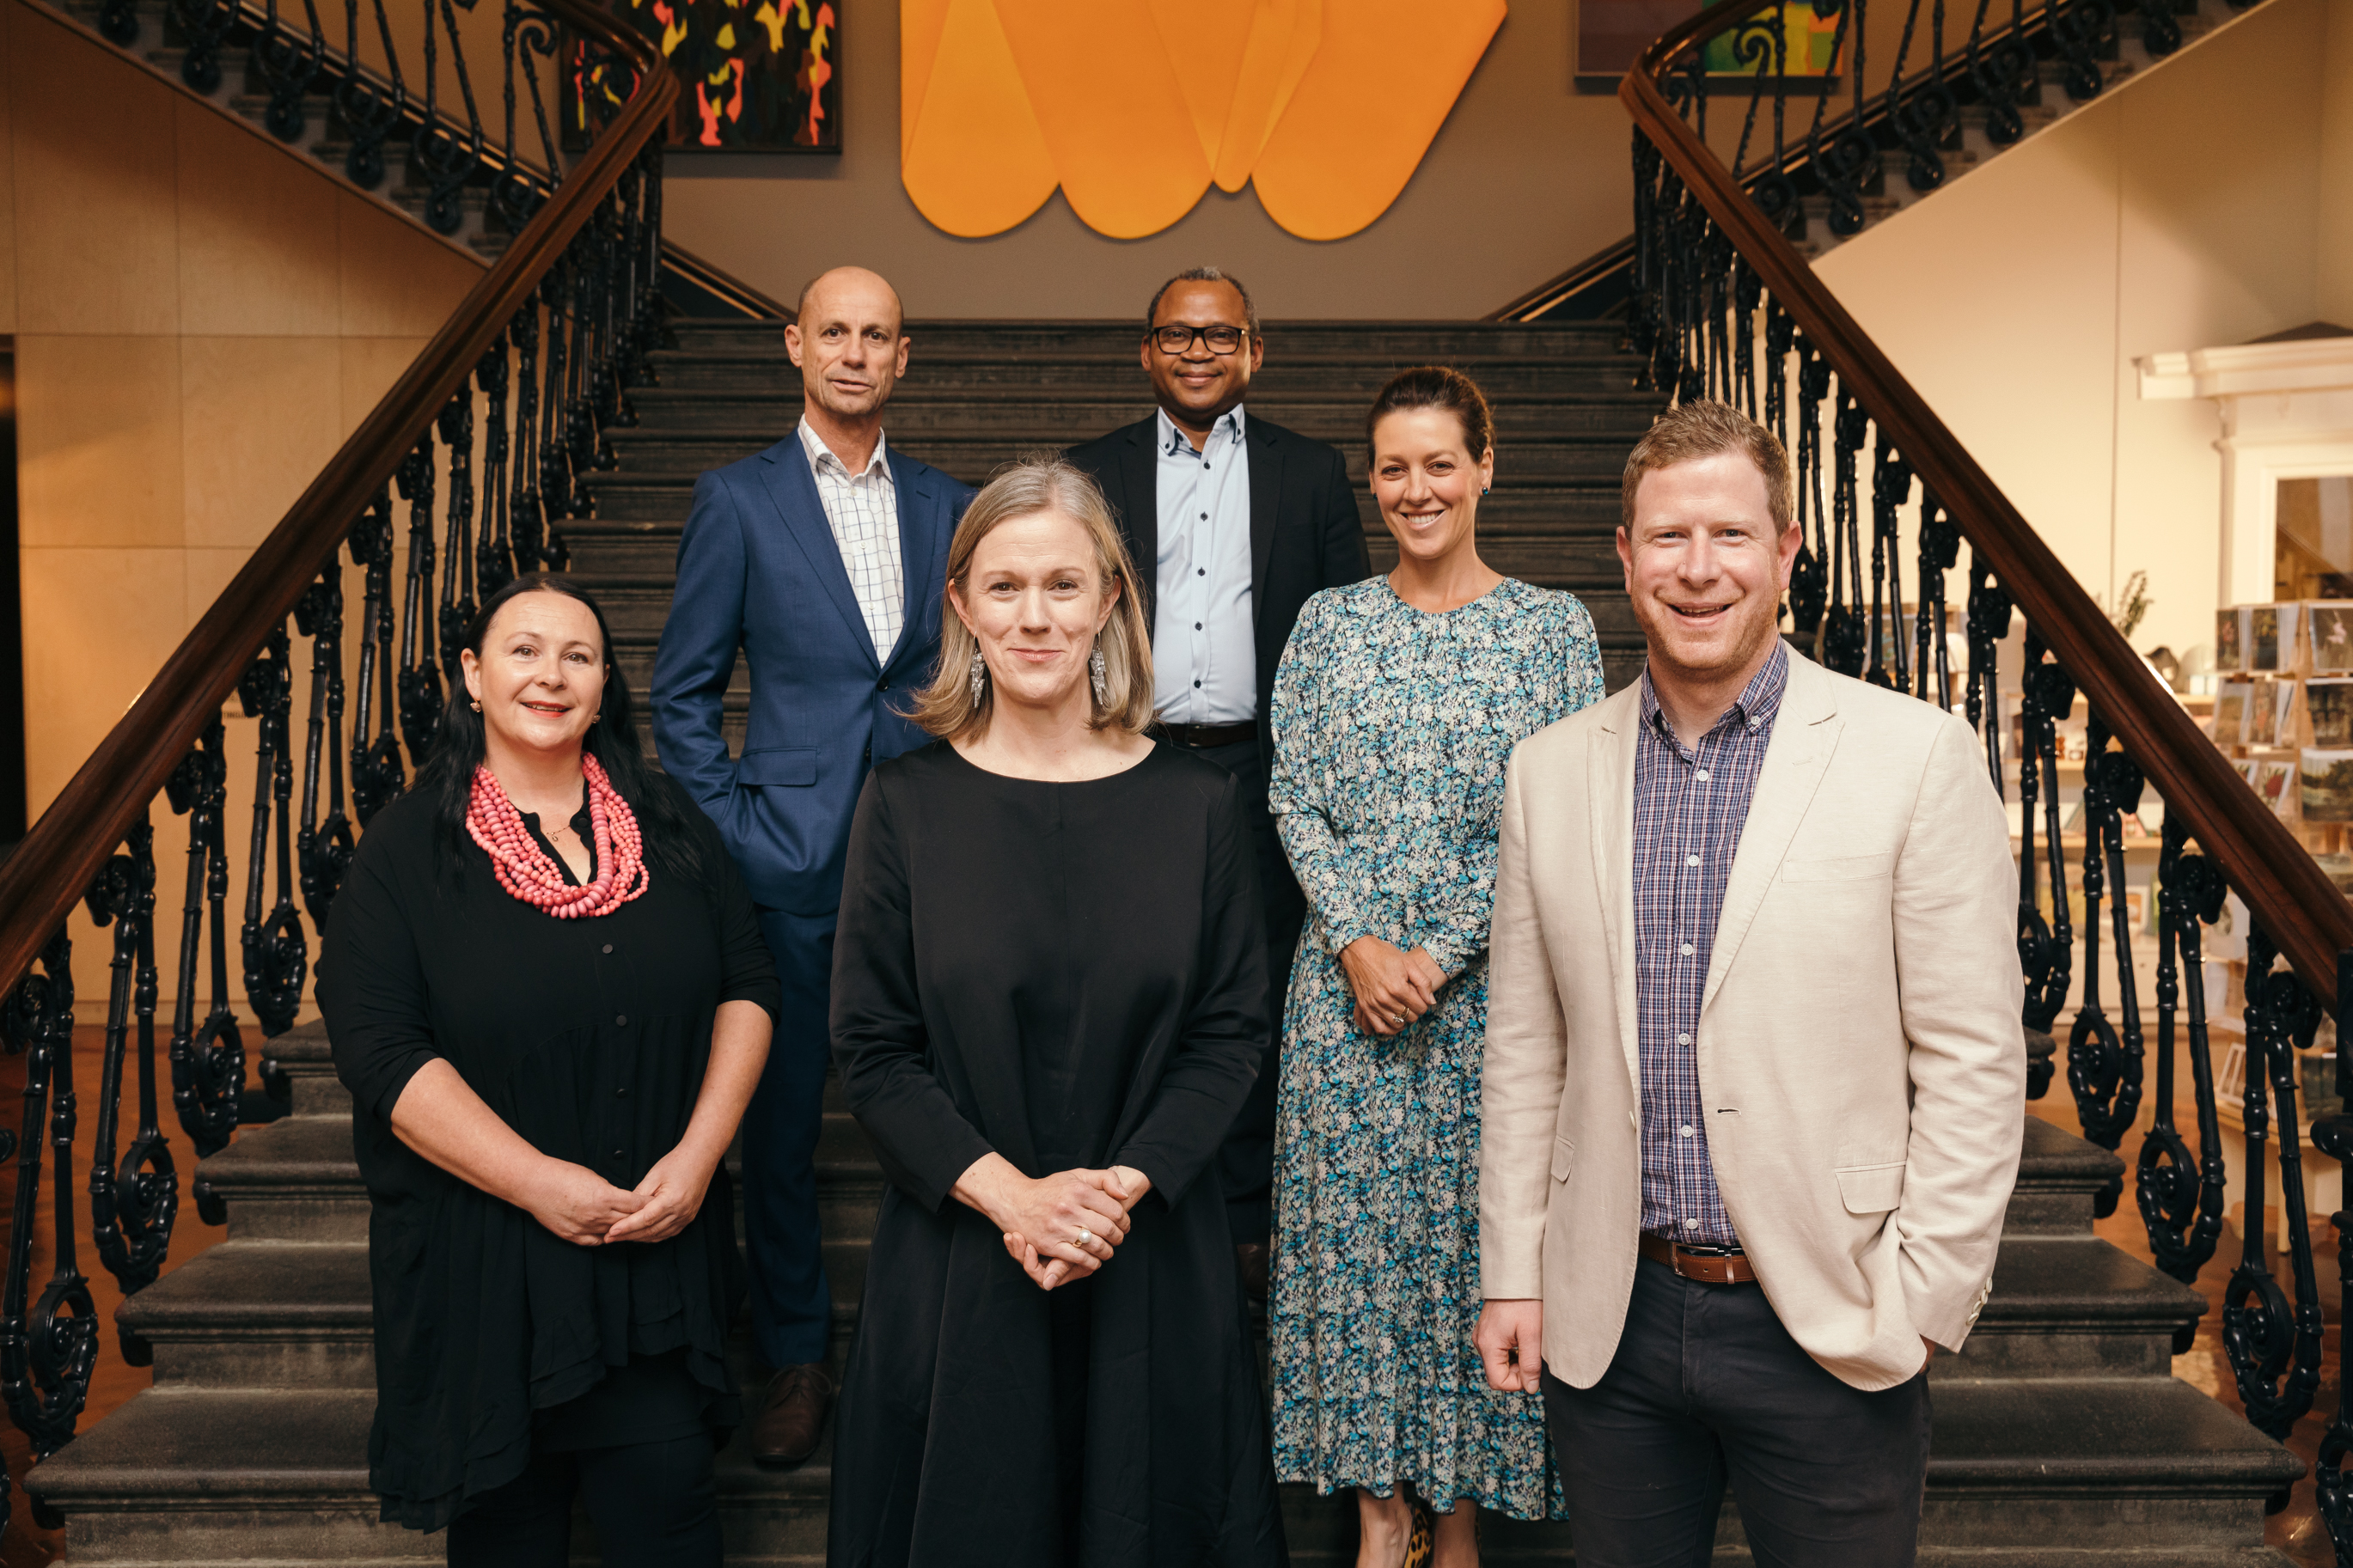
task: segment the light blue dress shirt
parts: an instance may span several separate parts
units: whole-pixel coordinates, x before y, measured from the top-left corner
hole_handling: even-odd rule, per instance
[[[1155,624],[1153,643],[1156,705],[1163,720],[1186,725],[1249,722],[1257,719],[1253,612],[1250,550],[1250,486],[1243,410],[1238,406],[1217,421],[1199,452],[1163,411],[1155,414],[1158,458],[1155,473],[1158,521]]]

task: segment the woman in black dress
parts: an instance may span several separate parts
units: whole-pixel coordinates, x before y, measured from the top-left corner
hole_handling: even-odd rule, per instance
[[[452,1565],[564,1568],[575,1494],[584,1492],[609,1564],[719,1565],[712,1433],[741,1419],[726,1354],[727,1324],[744,1287],[722,1162],[763,1066],[780,994],[750,900],[715,831],[691,803],[644,763],[601,610],[560,577],[524,577],[489,599],[464,639],[465,688],[415,786],[371,822],[325,930],[318,992],[341,1079],[353,1093],[354,1150],[373,1201],[370,1248],[379,1401],[370,1441],[371,1479],[386,1521],[448,1533]]]
[[[1233,779],[1216,765],[1151,741],[1150,642],[1122,544],[1092,481],[1060,462],[1035,461],[1005,471],[974,500],[951,543],[941,671],[914,713],[943,742],[881,765],[868,781],[853,826],[836,951],[831,1028],[845,1093],[889,1177],[838,1414],[828,1561],[833,1568],[1271,1566],[1283,1555],[1261,1394],[1213,1157],[1251,1085],[1269,1032],[1252,847]]]

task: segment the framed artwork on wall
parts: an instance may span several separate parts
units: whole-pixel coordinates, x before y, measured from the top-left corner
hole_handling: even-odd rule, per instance
[[[838,153],[840,150],[839,18],[844,0],[617,0],[614,10],[656,45],[678,77],[680,91],[665,145],[679,151]],[[586,146],[586,128],[617,111],[628,84],[607,81],[585,68],[576,51],[568,51],[563,99],[564,141],[567,152]]]
[[[1704,57],[1713,92],[1746,94],[1754,76],[1786,71],[1793,91],[1826,91],[1836,78],[1837,54],[1843,51],[1836,9],[1818,13],[1811,0],[1785,0],[1779,7],[1778,44],[1770,29],[1745,25],[1717,37],[1706,45]],[[1612,92],[1649,43],[1694,13],[1694,0],[1579,0],[1574,78],[1580,91]]]

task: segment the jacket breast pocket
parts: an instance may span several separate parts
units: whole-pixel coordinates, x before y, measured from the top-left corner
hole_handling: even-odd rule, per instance
[[[1874,855],[1789,860],[1783,862],[1780,879],[1787,882],[1829,882],[1862,880],[1892,877],[1895,858],[1891,852]]]
[[[1555,1183],[1566,1181],[1571,1173],[1574,1164],[1575,1146],[1567,1138],[1556,1136],[1550,1163],[1550,1176]]]
[[[1907,1163],[1897,1162],[1841,1168],[1835,1172],[1844,1208],[1855,1215],[1870,1215],[1892,1211],[1901,1204]]]
[[[746,751],[737,763],[736,780],[741,784],[795,787],[813,786],[817,781],[818,752],[814,749],[768,748]]]

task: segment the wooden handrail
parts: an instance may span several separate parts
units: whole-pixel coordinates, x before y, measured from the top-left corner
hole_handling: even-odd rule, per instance
[[[638,69],[635,92],[498,262],[471,289],[447,322],[288,511],[0,868],[0,991],[15,984],[224,703],[272,627],[280,626],[343,542],[353,522],[393,479],[395,472],[645,146],[662,131],[678,92],[674,75],[647,40],[585,0],[543,0],[546,8],[575,31],[628,57]]]
[[[1755,15],[1757,5],[1710,7],[1655,40],[1623,80],[1619,95],[1633,119],[1778,300],[1956,521],[2010,596],[2162,797],[2168,814],[2177,812],[2311,990],[2335,1005],[2338,952],[2353,945],[2353,908],[2297,840],[2251,790],[1983,469],[1672,108],[1658,81],[1680,50]]]

